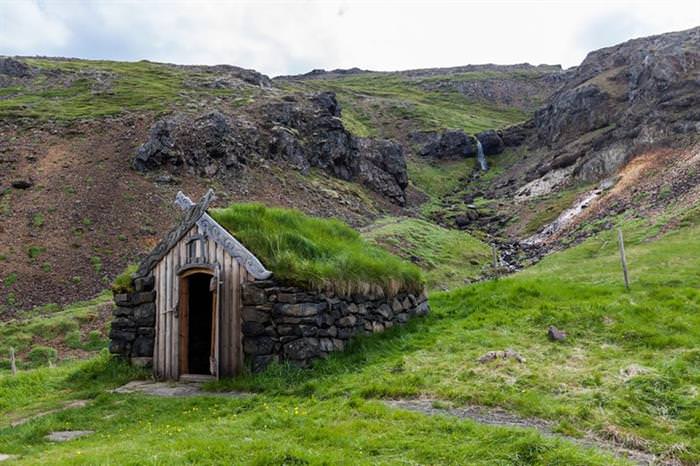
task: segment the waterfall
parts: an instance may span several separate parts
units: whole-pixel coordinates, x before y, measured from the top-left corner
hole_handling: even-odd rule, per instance
[[[477,139],[476,143],[477,145],[477,160],[482,171],[487,171],[488,169],[488,165],[484,154],[483,149],[481,142]]]

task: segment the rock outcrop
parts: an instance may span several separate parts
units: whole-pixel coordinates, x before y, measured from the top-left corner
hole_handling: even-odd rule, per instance
[[[239,169],[247,159],[257,153],[257,130],[245,121],[232,118],[216,111],[193,118],[189,118],[183,115],[177,115],[157,121],[149,130],[149,139],[138,150],[132,165],[140,172],[164,166],[169,167],[184,167],[203,176],[213,176],[222,171]]]
[[[30,66],[22,62],[11,57],[0,57],[0,75],[4,75],[16,78],[22,78],[31,76],[32,72]]]
[[[305,173],[312,167],[319,168],[343,180],[356,180],[400,205],[405,203],[405,190],[408,184],[406,165],[402,147],[393,141],[358,138],[345,129],[340,118],[341,110],[334,93],[325,92],[312,95],[288,95],[247,108],[245,113],[230,115],[216,111],[197,116],[175,114],[154,123],[150,130],[148,139],[137,151],[133,166],[140,171],[162,168],[173,170],[186,170],[207,177],[234,175],[247,164],[257,162],[265,158],[283,161]]]
[[[573,166],[573,176],[590,181],[603,178],[614,173],[639,151],[653,147],[672,145],[678,139],[700,132],[700,26],[690,30],[637,39],[589,53],[580,66],[568,73],[563,85],[552,97],[547,105],[536,112],[533,122],[534,138],[530,145],[547,147],[553,155],[547,157],[537,169],[540,174],[556,169]]]
[[[456,130],[449,130],[444,132],[428,131],[423,131],[415,132],[410,135],[410,141],[418,147],[417,154],[423,157],[431,157],[436,159],[455,158],[475,157],[477,153],[476,139],[462,131]]]
[[[476,137],[481,144],[485,155],[494,155],[503,152],[504,148],[504,143],[501,137],[500,131],[492,130],[487,130],[477,134]]]

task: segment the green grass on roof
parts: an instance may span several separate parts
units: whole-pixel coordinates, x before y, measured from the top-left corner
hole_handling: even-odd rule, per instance
[[[419,268],[366,241],[354,230],[339,220],[312,218],[296,210],[277,208],[268,208],[259,204],[236,204],[224,209],[214,209],[210,211],[211,216],[231,233],[262,261],[278,280],[288,283],[322,290],[329,289],[342,294],[357,292],[368,292],[379,287],[387,294],[394,294],[400,291],[418,291],[423,289],[424,280]]]

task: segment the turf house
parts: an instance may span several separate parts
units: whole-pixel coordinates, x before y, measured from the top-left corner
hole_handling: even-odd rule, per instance
[[[138,364],[152,366],[155,378],[173,380],[202,379],[234,376],[244,370],[259,371],[272,362],[289,362],[303,366],[334,351],[342,350],[355,335],[380,332],[429,311],[422,275],[416,267],[364,241],[356,232],[339,221],[309,218],[297,211],[273,209],[253,204],[234,205],[226,209],[208,209],[214,195],[211,189],[196,205],[180,191],[175,202],[184,212],[183,218],[142,261],[123,286],[114,290],[115,307],[110,336],[110,351]]]

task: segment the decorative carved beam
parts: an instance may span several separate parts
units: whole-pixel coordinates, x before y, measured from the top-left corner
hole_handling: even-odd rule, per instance
[[[214,198],[214,192],[210,189],[201,199],[196,205],[190,201],[189,208],[185,210],[185,215],[182,221],[166,235],[164,239],[141,261],[137,274],[139,276],[146,276],[155,266],[182,238],[197,222],[206,212],[207,208]]]
[[[204,232],[220,245],[226,251],[233,257],[237,259],[254,278],[259,279],[268,279],[273,273],[266,269],[257,257],[254,255],[234,237],[205,212],[204,212],[195,223]],[[186,211],[196,205],[184,193],[178,192],[175,202],[179,207]]]

